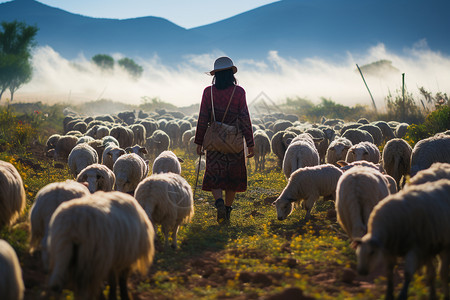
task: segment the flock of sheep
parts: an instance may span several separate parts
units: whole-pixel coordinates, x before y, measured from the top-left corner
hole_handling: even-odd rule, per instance
[[[166,247],[177,248],[177,233],[180,225],[189,223],[194,213],[192,188],[181,175],[181,159],[168,149],[183,148],[187,155],[195,156],[195,116],[183,116],[178,112],[161,112],[152,114],[129,112],[91,117],[68,115],[64,120],[64,134],[49,136],[47,143],[47,154],[57,160],[66,161],[74,180],[52,183],[42,188],[37,194],[29,214],[31,237],[29,250],[41,252],[43,266],[49,274],[48,287],[57,293],[66,287],[72,288],[76,299],[96,298],[101,294],[103,285],[106,280],[110,287],[110,298],[115,300],[118,282],[121,299],[128,299],[127,278],[132,271],[140,271],[145,274],[152,263],[154,254],[155,226],[161,225]],[[422,265],[427,265],[431,298],[435,295],[433,283],[435,270],[434,259],[438,256],[441,260],[441,278],[447,282],[450,259],[450,220],[450,143],[450,131],[441,133],[417,143],[413,150],[403,138],[408,125],[404,123],[379,121],[371,123],[365,119],[350,123],[337,119],[325,120],[320,124],[300,123],[295,115],[262,115],[252,120],[255,144],[255,170],[265,170],[266,155],[273,152],[288,183],[274,204],[279,220],[284,220],[292,213],[296,202],[306,211],[305,219],[310,219],[315,202],[321,197],[335,201],[338,222],[348,235],[357,254],[357,269],[362,274],[368,273],[380,261],[386,263],[388,284],[386,298],[393,298],[393,270],[397,257],[405,257],[405,279],[400,298],[406,299],[408,286],[415,271]],[[0,161],[0,228],[11,225],[25,208],[25,193],[21,177],[12,164]],[[9,244],[0,239],[0,293],[3,299],[22,299],[24,288],[17,256]],[[444,283],[444,295],[449,298],[448,286]],[[149,159],[154,159],[150,173]],[[196,161],[203,168],[205,161]],[[384,144],[383,153],[378,150]]]

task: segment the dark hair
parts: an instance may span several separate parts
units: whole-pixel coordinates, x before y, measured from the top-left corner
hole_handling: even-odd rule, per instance
[[[233,71],[232,69],[225,69],[227,70],[219,71],[215,72],[215,74],[212,82],[215,86],[217,89],[221,90],[225,89],[234,84],[237,84],[237,80],[234,76]]]

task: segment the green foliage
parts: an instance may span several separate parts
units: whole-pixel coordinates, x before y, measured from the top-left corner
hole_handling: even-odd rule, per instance
[[[444,105],[439,107],[434,111],[427,115],[426,120],[421,124],[413,124],[409,126],[405,138],[409,143],[413,146],[419,141],[434,135],[439,132],[443,132],[450,129],[450,105]]]
[[[36,136],[37,128],[33,127],[31,123],[20,120],[10,108],[8,107],[0,109],[0,146],[3,151],[8,151],[12,149],[16,151],[20,152],[25,150],[27,145],[31,143]]]
[[[113,70],[114,66],[114,60],[110,55],[104,54],[98,54],[92,57],[92,61],[101,69],[104,71],[109,71]]]
[[[143,72],[143,67],[137,64],[136,64],[134,60],[129,58],[123,58],[119,60],[118,61],[118,65],[127,71],[132,77],[136,79],[141,77]]]
[[[404,96],[403,95],[402,90],[397,89],[394,96],[390,91],[388,95],[385,99],[386,106],[387,110],[387,118],[390,120],[396,120],[401,122],[412,123],[418,123],[423,122],[425,115],[423,110],[416,102],[412,94],[405,89]]]
[[[172,109],[170,110],[176,109],[176,106],[167,102],[165,102],[158,98],[150,98],[146,96],[142,97],[142,104],[139,105],[139,109],[143,110],[144,111],[154,111],[157,109]]]
[[[11,95],[11,101],[13,100],[14,94],[22,85],[30,81],[32,76],[31,55],[31,50],[35,45],[34,39],[37,32],[38,28],[34,26],[29,26],[22,22],[12,21],[14,22],[2,22],[1,24],[3,29],[0,33],[0,99],[4,92],[9,88]]]

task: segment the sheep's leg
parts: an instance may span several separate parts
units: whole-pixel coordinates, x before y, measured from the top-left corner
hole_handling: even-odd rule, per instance
[[[386,271],[387,271],[386,275],[387,281],[387,286],[385,299],[388,300],[393,300],[394,298],[394,278],[393,271],[395,263],[393,260],[388,260],[387,263]]]
[[[446,250],[440,254],[441,262],[440,271],[440,275],[443,287],[444,297],[445,300],[450,300],[449,289],[448,281],[449,269],[449,254]]]
[[[127,281],[129,270],[127,269],[119,273],[119,280],[120,294],[121,300],[128,300],[130,299],[128,291],[127,282]]]
[[[117,294],[116,290],[117,286],[117,281],[116,274],[113,272],[112,271],[109,277],[109,294],[108,299],[111,300],[116,300],[117,298]],[[102,291],[101,294],[103,295]],[[105,298],[103,297],[104,298],[99,298],[101,299]]]
[[[177,233],[179,229],[179,226],[175,226],[173,229],[172,234],[172,248],[175,249],[177,248]]]
[[[167,249],[169,246],[169,227],[166,225],[162,225],[162,230],[164,235],[165,241],[165,248]]]
[[[427,283],[429,290],[429,299],[432,300],[436,299],[435,280],[436,275],[435,268],[435,267],[431,258],[427,263],[426,267],[427,269]]]
[[[398,297],[399,300],[406,300],[408,291],[409,285],[415,272],[417,268],[417,258],[414,251],[409,251],[405,257],[404,283],[402,289]]]
[[[265,155],[262,156],[261,171],[265,170]]]
[[[306,210],[305,221],[307,221],[310,219],[311,215],[311,211],[317,198],[316,196],[309,196],[308,198],[304,200],[303,205],[304,203],[304,207]]]

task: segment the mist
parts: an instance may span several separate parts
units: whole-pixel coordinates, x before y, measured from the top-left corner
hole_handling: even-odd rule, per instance
[[[351,106],[358,104],[372,106],[371,98],[356,67],[382,60],[391,61],[395,71],[379,70],[377,72],[364,74],[366,80],[378,108],[383,110],[386,95],[402,88],[402,73],[405,73],[405,81],[408,92],[418,96],[418,86],[433,92],[450,92],[450,57],[434,51],[428,48],[424,40],[398,54],[392,53],[382,43],[369,49],[364,53],[348,53],[340,60],[312,57],[301,60],[280,56],[277,51],[270,51],[264,60],[238,59],[233,61],[238,68],[237,81],[246,90],[248,103],[254,101],[259,95],[264,94],[264,98],[275,103],[285,102],[286,98],[300,97],[318,104],[323,96],[340,104]],[[134,58],[135,62],[145,68],[142,77],[135,81],[128,73],[116,65],[112,72],[103,72],[87,58],[81,55],[76,59],[70,61],[62,57],[49,46],[35,48],[32,62],[34,71],[32,80],[15,93],[15,102],[41,101],[47,103],[72,103],[105,99],[132,104],[141,104],[144,98],[150,99],[155,98],[171,103],[179,107],[199,103],[204,88],[211,83],[212,77],[204,73],[212,68],[214,60],[226,53],[215,53],[200,55],[187,55],[182,63],[175,66],[165,65],[157,56],[146,60]],[[118,53],[111,55],[116,61],[124,56]],[[3,98],[9,97],[9,93],[5,92]]]

